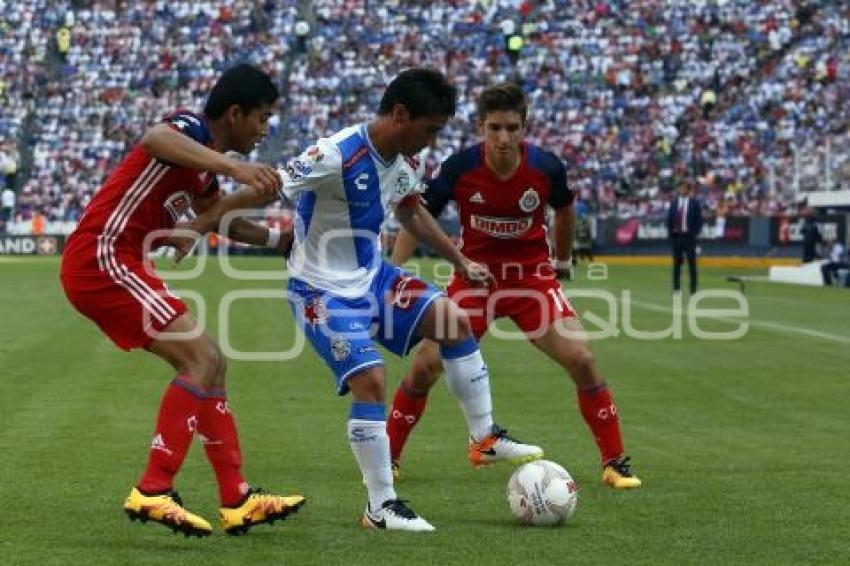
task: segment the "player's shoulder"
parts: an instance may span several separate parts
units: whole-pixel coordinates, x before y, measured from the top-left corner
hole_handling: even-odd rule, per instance
[[[440,166],[440,174],[456,179],[469,172],[479,168],[482,164],[482,151],[481,144],[476,144],[462,149],[449,156]]]
[[[213,138],[207,121],[203,115],[187,109],[179,109],[165,115],[163,122],[169,124],[181,132],[204,144],[208,143]]]
[[[526,154],[529,166],[533,169],[539,170],[547,176],[551,176],[562,172],[565,167],[563,161],[551,151],[532,143],[526,143]]]

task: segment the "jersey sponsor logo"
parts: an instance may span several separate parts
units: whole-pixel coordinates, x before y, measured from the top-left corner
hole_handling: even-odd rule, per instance
[[[404,156],[404,158],[408,165],[415,171],[419,169],[421,164],[419,159],[415,157],[409,156]]]
[[[520,236],[529,230],[533,223],[533,217],[509,218],[482,216],[474,214],[470,216],[470,224],[471,228],[479,231],[496,238],[512,238]]]
[[[313,163],[317,163],[322,161],[324,157],[323,153],[318,146],[311,146],[306,152],[307,160]]]
[[[531,212],[537,208],[540,204],[540,196],[534,187],[529,187],[523,194],[519,201],[520,208],[525,212]]]
[[[331,347],[331,353],[334,361],[341,362],[348,358],[351,354],[351,343],[346,339],[340,336],[332,338]]]
[[[368,154],[368,147],[365,145],[363,145],[347,160],[342,164],[342,170],[348,169],[354,165],[358,161],[363,157]]]
[[[179,191],[169,196],[162,205],[169,213],[175,222],[190,212],[192,202],[191,195],[185,191]]]
[[[480,192],[476,192],[476,193],[472,195],[469,199],[469,202],[473,203],[484,204],[485,202],[484,198]]]

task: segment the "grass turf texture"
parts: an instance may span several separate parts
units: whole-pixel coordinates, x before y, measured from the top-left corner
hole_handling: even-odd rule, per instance
[[[246,473],[251,482],[280,493],[304,493],[309,504],[288,520],[235,539],[218,530],[208,540],[184,539],[157,525],[128,522],[120,504],[143,467],[159,398],[173,371],[150,354],[121,352],[67,304],[58,283],[56,259],[27,259],[0,264],[0,504],[0,555],[4,564],[97,563],[232,563],[365,564],[399,562],[413,564],[628,563],[655,564],[845,563],[850,552],[846,505],[848,374],[850,366],[850,292],[751,282],[746,294],[753,324],[745,338],[724,343],[695,340],[685,321],[682,340],[642,341],[623,336],[594,342],[593,349],[620,408],[625,441],[645,488],[621,494],[602,487],[596,449],[576,408],[573,387],[562,372],[525,342],[484,341],[483,352],[490,366],[497,421],[519,437],[543,445],[547,458],[563,464],[578,482],[581,498],[572,524],[556,529],[520,527],[511,517],[504,494],[511,467],[472,470],[466,459],[462,415],[442,385],[435,389],[425,417],[409,443],[398,493],[439,529],[431,535],[366,532],[357,525],[366,497],[344,434],[349,400],[335,397],[329,372],[311,350],[291,362],[229,362],[229,398],[240,426]],[[605,288],[618,297],[627,288],[641,305],[632,309],[634,327],[654,331],[670,325],[669,271],[663,267],[611,267],[606,280],[589,282],[585,270],[567,288]],[[229,340],[238,350],[279,350],[293,345],[296,333],[283,300],[239,300],[231,306]],[[217,497],[212,472],[196,442],[176,483],[189,508],[217,524]],[[172,287],[200,292],[211,306],[208,329],[218,335],[218,303],[229,290],[282,288],[280,281],[236,281],[226,278],[213,260],[199,279],[173,282]],[[703,288],[735,289],[724,280],[731,270],[702,269]],[[409,362],[388,355],[390,397]],[[240,258],[235,264],[246,269],[276,269],[280,260]],[[602,313],[601,302],[578,298],[577,307]],[[702,324],[710,330],[734,329],[736,322],[720,321]]]

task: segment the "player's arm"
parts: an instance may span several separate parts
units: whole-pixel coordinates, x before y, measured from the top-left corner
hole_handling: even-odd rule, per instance
[[[414,193],[401,201],[395,208],[396,217],[404,229],[414,238],[427,244],[443,257],[452,263],[458,273],[474,283],[486,285],[495,284],[495,278],[486,267],[470,260],[460,253],[451,240],[442,230],[429,210],[422,205],[418,196]]]
[[[161,123],[147,129],[140,142],[145,151],[157,159],[180,166],[201,171],[208,171],[228,176],[243,184],[259,188],[272,195],[281,188],[281,180],[275,169],[268,165],[237,160],[214,150],[195,140],[200,135],[192,132],[193,124],[187,124],[185,133],[174,124],[180,120],[175,120],[169,123]]]
[[[555,209],[554,217],[555,266],[558,276],[567,276],[572,266],[571,264],[573,251],[575,232],[576,218],[575,207],[572,204]]]
[[[555,211],[554,220],[554,266],[558,277],[571,278],[572,257],[574,244],[576,221],[576,214],[574,205],[575,193],[568,188],[566,180],[566,169],[562,161],[553,154],[549,153],[549,162],[547,176],[550,182],[551,190],[550,204]]]
[[[452,199],[454,182],[452,157],[446,163],[442,164],[434,178],[427,182],[425,191],[422,195],[426,211],[429,211],[434,218],[439,217],[448,202]],[[416,249],[418,242],[417,238],[402,226],[398,234],[392,251],[391,262],[396,265],[402,265],[410,259]]]

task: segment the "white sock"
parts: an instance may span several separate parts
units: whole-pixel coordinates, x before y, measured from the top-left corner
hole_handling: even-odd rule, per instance
[[[467,423],[470,434],[474,440],[478,441],[490,435],[494,423],[492,415],[492,402],[489,384],[489,374],[488,369],[481,355],[480,350],[476,348],[472,353],[460,357],[447,359],[444,355],[442,359],[446,374],[445,381],[449,390],[458,400]]]
[[[353,419],[348,419],[348,435],[351,448],[362,474],[368,493],[371,510],[378,510],[386,500],[398,498],[393,486],[391,467],[389,438],[386,431],[386,421]]]

